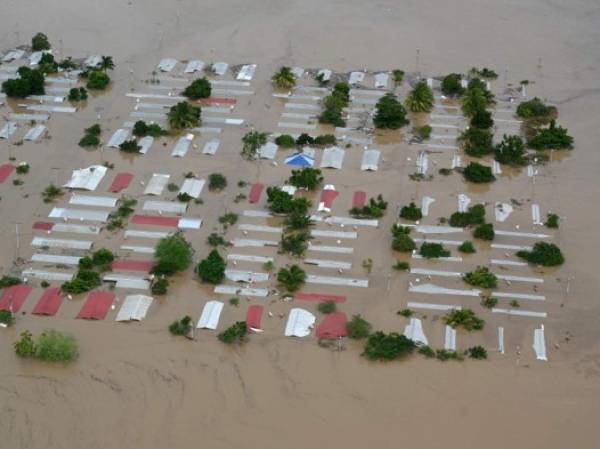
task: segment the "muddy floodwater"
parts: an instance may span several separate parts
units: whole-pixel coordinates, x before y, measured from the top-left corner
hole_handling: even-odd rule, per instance
[[[244,318],[249,304],[264,304],[263,332],[251,335],[246,345],[230,347],[218,342],[213,331],[197,331],[195,342],[169,335],[167,325],[187,314],[197,320],[207,299],[216,299],[211,286],[199,284],[190,270],[174,278],[167,297],[157,298],[143,322],[117,323],[114,316],[128,291],[114,290],[120,301],[102,322],[75,319],[86,295],[66,298],[56,317],[33,316],[31,312],[42,291],[39,280],[30,280],[34,289],[11,328],[0,330],[0,449],[122,448],[303,449],[319,447],[445,449],[484,447],[488,449],[552,449],[600,447],[596,426],[600,412],[600,277],[598,273],[600,165],[600,11],[596,0],[449,1],[335,1],[73,0],[36,2],[0,1],[0,54],[28,42],[38,30],[47,34],[58,56],[113,55],[116,66],[110,91],[92,96],[76,114],[52,113],[46,139],[20,143],[26,124],[19,124],[18,138],[0,140],[0,164],[28,161],[29,175],[13,175],[0,186],[0,266],[2,274],[17,274],[31,266],[33,222],[46,221],[51,207],[67,207],[70,192],[48,205],[39,196],[48,184],[66,184],[74,169],[105,163],[113,165],[94,194],[106,195],[116,172],[132,172],[135,178],[124,194],[137,199],[136,214],[142,211],[144,185],[153,173],[168,173],[178,186],[190,170],[203,179],[217,171],[228,177],[228,188],[219,193],[202,191],[203,204],[191,203],[186,216],[205,220],[201,229],[185,231],[198,261],[207,255],[206,236],[223,228],[216,219],[228,211],[240,214],[240,223],[280,226],[281,220],[241,217],[244,210],[265,210],[264,194],[258,205],[234,199],[250,190],[237,182],[283,185],[292,170],[282,162],[288,152],[280,149],[275,163],[242,161],[240,138],[251,128],[276,133],[285,102],[272,96],[271,75],[282,65],[332,69],[336,74],[365,69],[372,73],[398,68],[424,77],[467,72],[472,66],[492,68],[499,74],[491,89],[497,94],[528,79],[528,99],[537,96],[558,107],[559,121],[576,139],[573,152],[553,152],[551,162],[536,165],[537,176],[529,177],[526,169],[506,169],[491,186],[467,186],[458,173],[440,176],[437,169],[451,166],[452,152],[430,149],[428,179],[413,181],[419,149],[406,143],[412,124],[399,132],[377,132],[370,147],[381,150],[378,172],[360,171],[363,144],[348,146],[342,170],[324,170],[325,184],[334,184],[339,193],[331,213],[346,217],[355,191],[365,191],[369,198],[381,193],[390,205],[378,228],[358,228],[358,239],[340,243],[355,248],[344,276],[369,279],[369,288],[306,286],[304,291],[341,294],[348,299],[338,307],[348,315],[361,314],[378,330],[402,332],[408,320],[396,314],[411,301],[450,303],[475,309],[487,324],[482,332],[457,331],[458,348],[482,345],[490,351],[488,361],[440,362],[416,355],[389,363],[373,363],[360,356],[363,344],[348,340],[343,351],[321,348],[314,335],[299,340],[282,336],[290,307],[304,307],[321,319],[314,302],[284,302],[277,297],[242,299],[237,307],[226,302],[219,329]],[[496,200],[514,205],[508,222],[495,224],[497,229],[549,233],[563,251],[567,262],[558,269],[497,267],[507,273],[544,278],[543,284],[502,285],[508,291],[544,295],[545,301],[522,301],[521,308],[548,314],[544,319],[495,314],[479,305],[479,298],[420,296],[408,292],[416,277],[391,269],[397,259],[435,270],[457,271],[505,257],[504,252],[479,243],[477,255],[465,256],[465,266],[448,261],[422,262],[392,253],[390,231],[400,207],[428,195],[436,199],[423,223],[433,225],[456,210],[461,192],[475,202],[486,202],[490,221]],[[123,156],[113,149],[85,150],[76,145],[85,128],[99,121],[104,143],[130,116],[135,102],[125,94],[147,91],[159,60],[166,58],[259,65],[248,89],[254,94],[239,96],[231,117],[244,118],[244,125],[225,127],[221,135],[202,135],[184,158],[170,157],[176,138],[160,137],[145,156]],[[82,353],[75,363],[64,365],[17,359],[12,345],[25,328],[36,334],[49,327],[75,335]],[[123,257],[148,259],[148,255],[124,253],[120,246],[151,244],[105,231],[92,238],[95,248],[107,247]],[[443,311],[421,310],[418,315],[433,348],[444,347]],[[560,230],[549,230],[531,223],[531,204],[562,216]],[[534,330],[544,324],[548,361],[537,361],[532,347]],[[225,251],[274,257],[277,268],[291,261],[267,248],[230,248]],[[227,238],[280,239],[275,234],[244,235],[235,225],[226,232]],[[11,112],[24,112],[19,100],[0,107],[1,128]],[[435,278],[432,282],[450,288],[466,288],[460,278]],[[215,156],[201,155],[203,144],[216,137],[221,143]],[[497,327],[505,330],[505,355],[498,354]],[[328,273],[306,265],[306,272],[339,276],[336,270]],[[316,237],[312,244],[337,245],[329,239]],[[164,190],[161,200],[173,200],[177,193]],[[413,118],[418,125],[434,121],[422,115]],[[240,262],[237,268],[261,271],[257,266]],[[495,243],[512,244],[515,240],[501,235]],[[369,274],[362,263],[370,257],[374,263]],[[397,91],[403,99],[408,91],[407,82]],[[460,114],[460,110],[441,108],[443,114]],[[318,126],[311,134],[332,131]],[[341,259],[323,252],[321,259]],[[319,192],[310,196],[316,208]],[[317,85],[307,76],[302,84]],[[465,239],[452,235],[438,238]]]

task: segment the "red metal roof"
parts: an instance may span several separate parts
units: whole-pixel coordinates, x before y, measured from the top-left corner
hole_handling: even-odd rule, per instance
[[[334,199],[339,195],[339,192],[335,190],[331,189],[326,189],[321,192],[320,202],[324,203],[325,207],[326,207],[331,210]]]
[[[0,298],[0,310],[12,310],[13,313],[17,313],[21,308],[23,304],[32,290],[32,287],[24,284],[20,284],[5,288],[1,297]]]
[[[173,227],[177,227],[179,222],[179,218],[175,217],[152,216],[148,215],[134,215],[131,221],[133,224],[146,225],[158,226]]]
[[[125,259],[117,260],[112,262],[111,266],[113,270],[138,271],[148,272],[154,267],[155,263],[152,261],[141,260]]]
[[[200,100],[199,99],[199,103],[203,105],[235,105],[237,101],[235,98],[217,97],[212,97]]]
[[[3,183],[12,173],[15,169],[15,166],[11,164],[5,164],[0,166],[0,183]]]
[[[347,327],[346,329],[347,319],[346,314],[342,312],[335,312],[325,316],[325,317],[316,328],[316,335],[318,338],[333,339],[347,335]]]
[[[44,315],[48,315],[52,316],[56,314],[62,304],[63,300],[62,296],[60,294],[60,288],[47,288],[44,292],[34,308],[32,312],[33,314]]]
[[[249,202],[252,203],[257,203],[259,200],[264,188],[264,185],[260,183],[256,183],[252,185],[249,195]]]
[[[249,329],[261,329],[261,320],[264,309],[262,305],[251,305],[248,309],[246,317],[246,324]]]
[[[124,172],[119,172],[116,176],[108,191],[115,193],[118,193],[127,188],[130,184],[133,179],[134,175],[132,173]]]
[[[358,191],[354,193],[352,207],[360,208],[364,206],[366,202],[366,196],[367,198],[366,192]]]
[[[318,301],[320,302],[325,301],[346,302],[346,297],[344,296],[328,294],[314,293],[296,293],[294,297],[299,300],[312,301]]]
[[[101,320],[105,318],[115,298],[115,294],[103,291],[93,291],[88,296],[85,302],[81,308],[77,318]]]
[[[35,230],[39,230],[48,231],[52,229],[54,225],[54,223],[48,222],[35,222],[32,227]]]

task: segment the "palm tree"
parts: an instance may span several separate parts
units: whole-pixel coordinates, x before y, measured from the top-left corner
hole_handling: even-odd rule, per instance
[[[306,277],[306,273],[297,265],[292,265],[289,269],[285,268],[280,269],[278,273],[277,278],[278,282],[285,286],[288,291],[293,292],[299,289],[305,281]]]
[[[420,81],[415,87],[409,94],[406,103],[407,107],[413,112],[429,112],[432,110],[434,102],[434,98],[432,89],[427,85],[425,81]]]
[[[280,70],[273,75],[272,80],[276,86],[280,88],[289,89],[295,86],[296,82],[296,76],[292,71],[290,67],[284,66],[280,68]]]
[[[477,87],[466,90],[462,97],[462,110],[464,115],[470,117],[474,115],[477,111],[484,110],[488,106],[489,102],[488,98],[483,90]]]
[[[105,72],[108,70],[113,70],[115,66],[113,60],[112,56],[103,56],[101,57],[100,68]]]
[[[168,121],[171,128],[176,129],[183,129],[198,126],[200,119],[201,111],[200,107],[194,106],[189,103],[184,101],[178,103],[171,108],[168,113]]]

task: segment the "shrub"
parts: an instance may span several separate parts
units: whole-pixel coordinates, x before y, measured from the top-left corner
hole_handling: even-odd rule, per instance
[[[517,135],[510,136],[504,135],[502,141],[496,146],[494,151],[495,155],[495,160],[499,162],[499,163],[517,166],[525,165],[527,162],[523,140]]]
[[[494,297],[488,296],[482,298],[481,304],[483,307],[491,309],[491,308],[495,307],[498,303],[498,299]]]
[[[298,188],[305,188],[309,190],[314,190],[322,183],[323,179],[321,170],[309,167],[305,167],[300,170],[292,170],[291,175],[289,179],[289,183],[294,186]]]
[[[300,146],[311,145],[315,143],[315,139],[308,134],[307,133],[304,133],[300,134],[296,141],[296,145]]]
[[[496,288],[497,286],[497,278],[495,274],[490,271],[488,267],[478,266],[475,271],[468,272],[463,275],[463,280],[470,285],[479,287],[487,289]]]
[[[511,307],[518,308],[520,307],[520,303],[516,300],[514,299],[510,301],[509,304]]]
[[[449,96],[460,96],[465,91],[461,84],[462,74],[452,73],[444,77],[441,83],[441,89],[443,94]]]
[[[31,45],[32,47],[32,51],[37,51],[50,50],[51,46],[47,36],[43,33],[39,32],[32,37]]]
[[[487,350],[481,346],[475,346],[470,348],[469,349],[468,347],[467,352],[470,358],[477,359],[487,359]]]
[[[449,257],[451,253],[442,246],[444,245],[437,243],[432,243],[424,242],[420,248],[419,254],[427,259],[445,257]]]
[[[410,269],[410,265],[408,262],[404,261],[397,260],[395,264],[393,265],[393,269],[401,271],[409,271]]]
[[[194,80],[190,85],[188,85],[182,93],[184,96],[192,100],[202,99],[210,97],[211,93],[211,85],[209,81],[206,77]]]
[[[400,213],[400,217],[409,220],[416,221],[421,219],[423,215],[422,214],[421,208],[417,207],[413,201],[407,206],[402,206]]]
[[[223,215],[218,218],[219,223],[223,225],[226,229],[229,225],[233,225],[237,222],[238,218],[238,215],[230,212]]]
[[[346,83],[337,83],[334,88],[331,94],[323,99],[324,110],[319,118],[319,123],[326,123],[341,127],[345,126],[345,122],[342,116],[342,109],[349,105],[349,85]]]
[[[52,184],[51,184],[47,187],[46,187],[42,193],[43,201],[46,203],[52,202],[55,199],[63,195],[64,191],[60,188]]]
[[[547,214],[547,219],[545,223],[544,224],[546,227],[555,229],[559,228],[559,223],[560,219],[558,215],[556,214],[551,213]]]
[[[309,200],[305,198],[295,198],[286,192],[277,187],[267,187],[267,201],[269,209],[274,213],[289,214],[293,212],[304,215],[306,214],[311,204]]]
[[[483,78],[491,79],[495,79],[498,77],[497,73],[493,70],[486,67],[481,68],[483,69],[477,69],[476,67],[472,67],[470,71],[473,75],[479,76]]]
[[[68,95],[68,100],[73,102],[85,100],[89,97],[88,96],[86,89],[82,87],[78,88],[71,88]]]
[[[362,339],[368,337],[372,328],[370,323],[364,319],[361,315],[353,315],[351,319],[347,322],[346,327],[347,332],[349,338],[354,339]]]
[[[90,269],[80,268],[74,278],[70,281],[64,282],[61,286],[61,290],[66,293],[78,294],[90,291],[101,284],[100,276],[97,272]]]
[[[376,106],[376,113],[373,119],[376,128],[385,129],[398,129],[410,122],[406,118],[406,110],[393,94],[388,93],[379,100]]]
[[[404,317],[409,318],[414,315],[414,311],[410,310],[412,309],[405,308],[397,312],[397,315],[403,316]]]
[[[421,346],[418,350],[418,353],[423,355],[427,358],[435,358],[436,356],[436,351],[428,345],[423,345],[425,346]]]
[[[266,262],[262,265],[263,270],[270,272],[271,271],[274,269],[274,265],[273,261],[270,260]]]
[[[306,277],[306,273],[297,265],[293,265],[289,268],[281,268],[277,274],[277,278],[278,282],[284,286],[288,292],[292,292],[296,291],[304,284]]]
[[[161,277],[157,279],[156,279],[152,282],[151,289],[152,294],[157,295],[164,295],[167,293],[169,284],[169,280],[165,277]]]
[[[468,212],[456,212],[452,214],[449,220],[449,224],[454,227],[465,227],[471,225],[483,224],[485,221],[485,206],[481,204],[479,204],[469,207]]]
[[[432,131],[432,127],[429,125],[425,125],[414,129],[414,132],[420,139],[425,140],[430,138]]]
[[[101,266],[109,264],[114,260],[114,256],[112,252],[106,248],[102,248],[94,252],[91,259],[93,266]]]
[[[16,341],[14,345],[16,354],[20,357],[29,357],[34,356],[36,352],[36,348],[34,340],[31,332],[26,330],[20,334],[20,339]]]
[[[216,233],[211,233],[207,238],[207,244],[211,246],[216,247],[220,245],[225,246],[227,243],[225,239],[220,235]]]
[[[12,325],[13,324],[15,319],[13,314],[11,311],[7,310],[0,310],[0,323],[2,323],[8,326]]]
[[[107,87],[110,82],[110,78],[105,72],[98,70],[94,70],[89,74],[87,83],[86,87],[91,90],[103,90]]]
[[[388,334],[378,331],[368,336],[367,342],[363,354],[366,357],[371,360],[383,360],[388,361],[403,357],[413,352],[416,346],[414,342],[403,335],[393,332]]]
[[[187,102],[183,101],[178,103],[171,107],[167,115],[169,126],[173,129],[180,129],[191,128],[199,125],[201,116],[201,108],[197,106],[194,106]]]
[[[331,300],[330,301],[326,301],[319,303],[317,307],[318,311],[324,314],[329,314],[334,312],[337,310],[337,306],[335,301]]]
[[[134,123],[133,131],[132,132],[134,136],[141,137],[150,136],[154,137],[158,137],[162,135],[166,134],[166,131],[162,129],[159,125],[155,123],[149,124],[141,120],[139,120]]]
[[[387,207],[388,203],[384,201],[381,194],[379,194],[376,199],[370,198],[368,204],[360,208],[356,207],[353,208],[348,212],[352,215],[356,217],[371,218],[378,218],[383,216]]]
[[[236,307],[239,306],[240,300],[238,297],[233,297],[229,299],[229,304]]]
[[[209,181],[208,186],[210,191],[223,190],[227,185],[227,180],[225,176],[219,173],[214,173],[209,175]]]
[[[175,321],[169,326],[169,331],[174,335],[180,336],[184,336],[190,333],[192,329],[192,317],[185,315],[181,320]]]
[[[463,175],[466,181],[476,183],[487,183],[495,181],[495,176],[493,175],[491,167],[485,166],[480,164],[476,162],[471,162],[468,166],[463,169]]]
[[[45,95],[44,81],[45,83],[44,73],[38,69],[31,69],[25,66],[23,66],[18,69],[19,78],[6,80],[2,84],[2,91],[5,92],[8,97],[15,98],[25,98],[31,95]]]
[[[242,156],[247,159],[252,159],[256,157],[257,152],[259,148],[267,143],[267,139],[269,134],[265,132],[251,131],[247,133],[242,137],[243,148],[242,151]]]
[[[275,138],[275,143],[279,146],[288,148],[293,147],[294,147],[296,143],[294,139],[291,135],[287,134],[283,134]]]
[[[85,129],[83,138],[79,142],[79,146],[84,147],[97,146],[101,143],[99,137],[101,133],[101,129],[99,124],[95,124],[90,127]]]
[[[406,100],[406,104],[407,108],[413,112],[429,112],[432,110],[434,102],[434,97],[432,89],[429,87],[425,81],[420,81],[409,94]]]
[[[314,144],[320,146],[335,145],[337,142],[335,135],[331,134],[324,134],[322,135],[318,135],[314,140]]]
[[[517,256],[533,264],[544,266],[558,266],[563,264],[565,260],[561,250],[555,244],[543,242],[536,242],[531,252],[523,250],[516,253]]]
[[[228,344],[238,343],[242,343],[246,339],[248,332],[247,324],[243,321],[238,321],[224,331],[218,335],[218,339],[222,342]]]
[[[468,241],[464,241],[458,248],[458,251],[467,254],[472,254],[476,252],[476,250],[472,242]]]
[[[454,351],[449,350],[445,349],[439,349],[435,350],[435,356],[437,360],[444,361],[451,360],[462,361],[463,359],[462,355]]]
[[[477,226],[474,231],[473,234],[474,237],[482,240],[493,241],[495,237],[495,233],[494,228],[492,223],[488,223],[486,224],[482,224]]]
[[[405,72],[401,70],[397,69],[396,69],[392,71],[392,77],[395,85],[400,85],[402,82],[404,78]]]
[[[541,130],[540,132],[528,141],[528,146],[536,150],[557,149],[571,149],[574,141],[573,137],[569,135],[567,129],[556,125],[556,121],[552,120],[549,127]]]
[[[488,91],[486,85],[478,77],[470,80],[469,84],[462,97],[462,110],[464,115],[471,118],[477,111],[484,110],[494,101],[494,97],[492,93]]]
[[[29,164],[25,162],[21,162],[21,163],[17,165],[16,169],[16,173],[20,175],[23,175],[28,173],[30,168]]]
[[[202,281],[217,285],[224,278],[226,265],[225,261],[216,250],[212,250],[207,257],[198,264],[196,271]]]
[[[140,147],[135,139],[129,139],[131,140],[126,140],[119,145],[120,150],[125,152],[128,153],[139,153],[141,149],[141,145]]]
[[[280,249],[282,253],[287,253],[297,257],[303,256],[308,246],[308,242],[310,239],[310,232],[306,231],[287,234],[283,234],[280,243]]]
[[[292,212],[286,219],[284,223],[286,227],[286,230],[305,230],[314,224],[309,215],[301,214],[297,212]]]
[[[275,73],[272,77],[272,81],[278,88],[289,89],[293,88],[296,83],[296,75],[292,72],[291,68],[286,66],[282,66],[279,71]]]
[[[180,192],[182,193],[178,193],[177,198],[178,201],[186,203],[190,202],[193,198],[192,196],[185,192]]]
[[[478,330],[483,329],[485,323],[483,319],[478,318],[474,312],[470,309],[461,309],[463,310],[452,309],[444,318],[444,322],[448,325],[454,328],[461,326],[467,331]]]
[[[460,135],[459,139],[462,143],[463,148],[466,154],[475,157],[480,157],[494,152],[493,139],[492,133],[488,130],[475,127],[471,127],[466,130]]]
[[[165,275],[169,276],[186,269],[192,264],[192,255],[193,251],[191,245],[186,240],[184,236],[180,233],[175,234],[161,239],[156,246],[154,256],[157,262],[151,273],[158,275]]]
[[[35,357],[39,358],[43,360],[61,362],[66,362],[76,360],[79,354],[77,342],[73,336],[61,333],[54,330],[49,330],[42,332],[38,338],[36,346]]]
[[[553,108],[546,105],[542,100],[537,97],[535,97],[528,101],[521,102],[518,106],[516,111],[518,116],[522,118],[528,119],[533,118],[545,118],[549,116],[553,113]]]
[[[391,230],[393,238],[392,243],[392,248],[397,251],[404,252],[409,252],[413,251],[416,247],[415,242],[409,237],[410,229],[402,226],[394,225]]]
[[[0,289],[20,284],[22,283],[21,279],[16,277],[3,275],[0,279]]]
[[[471,118],[470,126],[476,128],[483,130],[489,130],[494,124],[491,112],[484,109],[480,109],[475,112]]]

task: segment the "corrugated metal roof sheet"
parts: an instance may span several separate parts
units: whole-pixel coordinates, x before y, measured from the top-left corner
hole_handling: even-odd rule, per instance
[[[351,85],[360,83],[364,80],[365,76],[365,72],[351,72],[349,76],[349,84],[351,84]]]
[[[375,81],[374,82],[375,88],[386,88],[388,84],[389,78],[389,74],[387,73],[376,73],[374,77]]]
[[[12,164],[4,164],[0,166],[0,183],[4,183],[9,176],[15,171],[15,166]]]
[[[238,73],[236,79],[239,80],[243,80],[248,81],[252,80],[253,77],[255,73],[257,66],[256,64],[249,64],[251,65],[246,65],[242,66],[242,67]]]
[[[123,304],[116,317],[116,321],[128,321],[133,320],[140,321],[144,319],[153,301],[152,297],[141,295],[128,295],[125,299]]]
[[[225,277],[230,280],[236,282],[246,282],[250,283],[255,282],[266,282],[269,278],[269,274],[267,273],[256,272],[240,270],[226,269],[225,272]]]
[[[35,126],[28,131],[24,137],[25,142],[26,141],[36,141],[42,134],[46,129],[46,126],[41,124]]]
[[[9,113],[9,119],[15,121],[27,121],[29,122],[34,121],[39,122],[46,121],[50,118],[48,114],[37,114],[17,113]]]
[[[252,203],[257,203],[259,200],[263,191],[264,187],[264,185],[260,183],[256,183],[254,184],[253,184],[250,190],[249,197],[249,201],[252,205]]]
[[[167,174],[158,174],[154,173],[147,185],[143,194],[150,195],[160,196],[165,187],[169,181],[171,175]]]
[[[317,327],[315,333],[318,338],[325,339],[334,339],[347,336],[347,318],[345,313],[341,312],[334,312],[325,316],[321,322]]]
[[[212,65],[212,69],[214,73],[220,76],[224,75],[226,72],[228,68],[228,64],[224,62],[217,62]]]
[[[246,318],[246,324],[248,329],[255,330],[261,330],[261,321],[264,307],[261,305],[250,305],[247,311]]]
[[[258,154],[259,158],[272,160],[274,159],[276,155],[278,150],[278,146],[272,142],[267,142],[265,145],[261,146],[258,150]]]
[[[297,308],[292,308],[290,311],[285,330],[285,336],[289,336],[304,337],[309,335],[316,321],[316,317],[311,313],[303,309]]]
[[[237,261],[250,262],[259,263],[263,264],[269,262],[273,262],[275,258],[264,256],[247,255],[235,254],[227,254],[227,260]]]
[[[160,71],[165,72],[169,72],[173,70],[177,63],[177,60],[173,58],[163,58],[159,63],[157,67]]]
[[[380,151],[373,149],[365,150],[363,154],[361,165],[361,170],[365,171],[369,170],[372,171],[376,171],[378,168],[378,164],[380,156]]]
[[[344,150],[338,147],[329,147],[331,148],[326,148],[323,152],[322,160],[320,166],[322,168],[330,168],[341,169],[343,162],[345,154]]]
[[[144,202],[143,209],[145,211],[153,211],[170,213],[182,215],[186,212],[188,207],[187,203],[181,202],[157,201],[149,200]]]
[[[142,154],[147,154],[155,139],[151,136],[145,136],[138,141],[138,145],[141,147],[139,153]]]
[[[94,165],[87,168],[76,170],[74,170],[70,181],[62,187],[92,191],[95,190],[105,175],[107,170],[107,168],[101,165]]]
[[[322,80],[324,81],[328,81],[331,79],[332,71],[328,69],[321,69],[317,72],[317,76],[321,77],[322,75]]]
[[[347,297],[344,296],[328,294],[314,293],[296,293],[294,296],[295,299],[309,301],[314,301],[321,302],[326,301],[345,302]]]
[[[111,137],[108,142],[106,146],[109,148],[116,148],[118,149],[121,144],[126,141],[129,136],[129,131],[126,129],[121,128],[116,131],[115,132]]]
[[[277,227],[261,225],[245,224],[240,224],[237,228],[243,231],[250,231],[254,232],[273,233],[280,234],[284,231],[282,227]]]
[[[18,313],[27,298],[31,292],[33,288],[28,285],[24,284],[18,284],[20,285],[15,285],[5,288],[0,299],[0,310],[8,310],[14,313]]]
[[[53,248],[72,249],[76,249],[87,250],[91,248],[94,242],[90,241],[71,240],[65,239],[58,239],[38,237],[34,237],[32,241],[31,245],[35,247],[46,247]]]
[[[196,327],[198,328],[215,330],[217,328],[224,303],[217,301],[208,301],[204,306],[203,310]]]
[[[177,157],[184,157],[188,151],[192,141],[194,137],[194,134],[189,133],[179,139],[172,152],[170,156]]]
[[[357,232],[351,231],[339,231],[323,230],[313,229],[310,234],[314,237],[324,237],[342,239],[356,239],[358,236]]]
[[[172,227],[177,227],[179,220],[177,217],[150,216],[146,215],[137,215],[137,214],[132,217],[131,223],[141,225],[159,226]]]
[[[133,179],[134,175],[131,173],[123,172],[119,172],[115,177],[109,189],[109,191],[114,193],[118,193],[127,188],[130,184]]]
[[[177,227],[180,229],[199,229],[202,225],[202,219],[196,218],[189,218],[183,217],[179,219]]]
[[[201,60],[190,60],[186,66],[184,70],[184,73],[193,73],[197,71],[201,71],[204,69],[205,63]]]
[[[97,226],[80,225],[61,223],[55,223],[52,227],[52,233],[56,232],[69,233],[79,234],[96,235],[100,233],[101,228]]]
[[[135,271],[149,272],[155,265],[154,261],[148,260],[119,259],[112,262],[110,267],[114,270]]]
[[[133,245],[121,245],[121,249],[125,251],[138,252],[136,253],[147,254],[154,254],[154,250],[155,251],[153,247],[149,247]]]
[[[258,297],[267,297],[269,293],[269,290],[265,288],[248,288],[239,286],[221,285],[216,285],[214,291],[216,293],[230,295],[238,295]]]
[[[213,139],[205,143],[202,153],[205,154],[212,155],[216,154],[217,151],[220,145],[220,140],[218,139]]]
[[[416,318],[411,318],[409,324],[405,325],[404,335],[411,340],[412,340],[417,344],[428,345],[428,341],[423,331],[422,327],[422,323],[420,319]]]
[[[84,63],[84,67],[95,68],[101,63],[102,59],[103,58],[99,55],[91,55],[85,59]]]
[[[88,296],[85,302],[78,313],[77,318],[86,319],[103,320],[106,316],[115,298],[113,293],[102,291],[93,291]]]
[[[179,191],[180,195],[184,193],[194,198],[199,198],[205,184],[205,179],[200,179],[189,178],[185,179]]]
[[[33,262],[48,263],[52,264],[69,265],[78,265],[81,257],[73,256],[68,256],[49,254],[33,254],[31,258],[32,263]]]
[[[84,221],[90,221],[105,222],[108,220],[109,212],[105,211],[90,210],[84,209],[53,208],[49,215],[50,218],[57,218],[70,219]]]
[[[130,230],[126,230],[124,234],[124,238],[141,238],[158,239],[165,238],[171,234],[168,232],[152,231]]]
[[[60,295],[60,288],[46,288],[41,297],[34,308],[32,312],[33,314],[44,315],[48,315],[52,316],[56,314],[62,304],[63,299]]]
[[[25,278],[32,278],[44,280],[49,281],[71,281],[73,278],[73,273],[49,271],[30,268],[23,271],[21,275]]]
[[[339,286],[358,287],[366,288],[370,285],[368,279],[363,279],[347,278],[336,276],[322,276],[312,275],[308,274],[306,279],[306,283],[314,284],[333,285]]]
[[[111,208],[115,207],[118,200],[119,199],[114,197],[98,196],[84,195],[73,193],[69,201],[69,204],[102,207],[107,207]]]
[[[17,126],[15,122],[7,122],[0,130],[0,139],[7,139],[13,134],[17,131]]]

